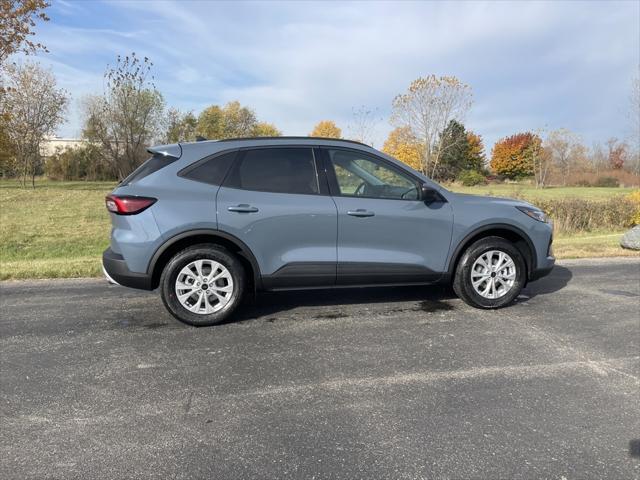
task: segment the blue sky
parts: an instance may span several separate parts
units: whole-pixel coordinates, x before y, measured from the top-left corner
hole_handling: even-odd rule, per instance
[[[474,104],[464,121],[467,127],[482,135],[488,152],[496,139],[519,131],[563,127],[578,133],[587,145],[612,137],[627,138],[631,135],[628,109],[632,78],[638,75],[640,60],[640,2],[397,2],[313,3],[309,2],[117,1],[87,1],[53,0],[49,13],[51,21],[38,27],[38,39],[47,45],[51,53],[38,55],[39,61],[52,68],[60,84],[73,95],[69,121],[58,134],[75,137],[80,131],[79,101],[85,94],[102,92],[104,67],[119,55],[134,51],[154,60],[156,83],[169,105],[197,112],[206,106],[236,100],[255,109],[259,119],[275,123],[286,135],[306,135],[319,119],[333,119],[346,131],[354,107],[377,108],[382,119],[376,128],[376,144],[379,148],[391,127],[388,122],[393,96],[404,91],[414,78],[430,74],[456,76],[473,88]]]

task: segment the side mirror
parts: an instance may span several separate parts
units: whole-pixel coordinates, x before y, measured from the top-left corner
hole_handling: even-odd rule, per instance
[[[437,190],[434,189],[427,184],[422,184],[421,189],[421,199],[427,204],[429,204],[440,201],[444,201],[442,197]]]

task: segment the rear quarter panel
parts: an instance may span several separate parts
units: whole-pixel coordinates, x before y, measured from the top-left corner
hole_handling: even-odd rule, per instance
[[[219,186],[199,182],[178,177],[177,173],[186,166],[198,160],[200,156],[181,159],[131,185],[117,187],[113,193],[119,195],[146,196],[156,198],[157,202],[148,209],[136,215],[126,216],[112,214],[112,249],[123,256],[130,270],[139,273],[146,272],[150,261],[156,250],[167,240],[177,234],[193,229],[217,229],[215,199]]]

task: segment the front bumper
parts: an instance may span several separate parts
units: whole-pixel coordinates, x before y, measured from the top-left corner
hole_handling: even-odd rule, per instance
[[[105,277],[111,282],[127,287],[145,290],[152,290],[152,280],[150,275],[130,271],[122,255],[114,252],[109,248],[103,252],[102,264]]]
[[[551,256],[548,256],[544,264],[540,265],[536,269],[532,271],[529,277],[529,281],[534,281],[548,275],[552,270],[555,264],[555,257]]]

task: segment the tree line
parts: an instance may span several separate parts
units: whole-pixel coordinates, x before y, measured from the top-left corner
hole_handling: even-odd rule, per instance
[[[274,124],[259,119],[254,110],[235,101],[222,105],[211,105],[197,114],[167,106],[162,93],[156,88],[152,60],[134,54],[117,57],[115,63],[106,67],[103,92],[81,99],[83,146],[61,151],[43,160],[40,148],[64,121],[70,101],[69,93],[58,87],[54,75],[35,62],[9,63],[8,58],[17,51],[30,55],[47,48],[33,40],[35,21],[48,21],[45,11],[49,4],[43,0],[6,0],[0,8],[0,32],[2,43],[0,50],[0,177],[19,177],[24,185],[43,174],[55,179],[113,180],[122,179],[147,158],[146,148],[151,144],[193,141],[199,138],[215,139],[282,135]],[[411,81],[406,91],[392,99],[391,130],[382,147],[383,151],[438,181],[459,181],[470,186],[492,177],[516,180],[530,177],[540,187],[553,183],[568,184],[586,180],[578,174],[624,171],[640,175],[640,124],[640,83],[634,82],[631,103],[632,136],[630,144],[612,138],[604,145],[584,146],[577,135],[565,129],[515,133],[496,142],[487,158],[482,137],[464,126],[464,120],[473,103],[472,88],[455,77],[430,75]],[[308,135],[317,137],[348,138],[372,145],[377,124],[382,120],[375,109],[363,106],[354,109],[346,133],[331,120],[321,120]]]

